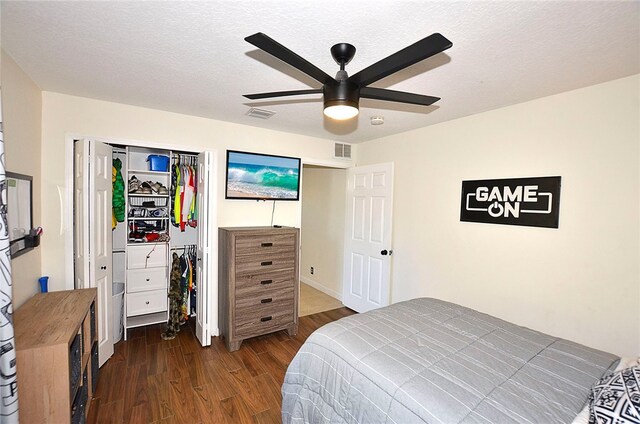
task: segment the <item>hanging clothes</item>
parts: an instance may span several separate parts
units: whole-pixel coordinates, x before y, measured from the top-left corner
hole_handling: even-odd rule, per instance
[[[192,201],[190,205],[190,209],[188,221],[187,223],[190,227],[195,228],[197,227],[197,177],[196,168],[192,168],[192,178],[193,196]]]
[[[116,228],[117,224],[117,220],[115,216],[115,210],[112,204],[112,231]],[[112,185],[115,186],[116,177],[117,171],[115,167],[116,166],[112,166]],[[113,199],[112,202],[113,204]]]
[[[185,231],[186,224],[189,220],[189,215],[191,208],[191,204],[194,197],[195,190],[194,185],[193,174],[193,170],[190,166],[186,165],[184,168],[185,175],[184,182],[184,194],[182,204],[182,215],[181,219],[180,224],[181,231]]]
[[[170,276],[170,290],[168,295],[170,304],[169,309],[169,315],[167,329],[164,333],[161,334],[162,339],[167,340],[174,339],[180,330],[180,324],[182,316],[181,303],[182,296],[180,284],[181,282],[180,263],[180,259],[176,253],[173,253],[172,258],[172,268]]]
[[[182,300],[182,319],[186,321],[189,317],[191,311],[196,311],[193,302],[190,308],[186,307],[190,301],[195,302],[195,297],[191,296],[194,289],[196,256],[197,248],[194,244],[190,246],[185,246],[183,254],[181,258],[181,266],[182,274],[181,278]]]
[[[179,298],[177,307],[179,311],[179,325],[183,325],[189,318],[191,313],[196,312],[196,297],[195,293],[196,289],[196,275],[197,249],[196,245],[183,246],[183,253],[179,256],[177,268],[178,270],[178,294]]]
[[[197,288],[196,284],[197,278],[197,246],[193,245],[185,248],[185,252],[188,254],[190,269],[188,285],[190,309],[189,314],[195,314],[196,312],[197,299],[196,296]]]
[[[188,271],[189,269],[186,256],[183,252],[183,254],[180,258],[181,280],[181,305],[180,303],[181,311],[181,320],[184,321],[188,320],[187,306],[188,292]]]
[[[179,162],[176,166],[176,181],[174,199],[174,216],[175,226],[180,227],[181,211],[181,198],[182,176]]]
[[[185,167],[182,163],[179,168],[180,174],[180,178],[178,182],[178,192],[176,196],[178,201],[179,207],[178,213],[176,218],[177,218],[178,227],[179,227],[181,231],[184,231],[183,224],[182,225],[183,219],[182,220],[183,210],[183,204],[185,184],[185,180],[188,176],[185,170]]]
[[[170,213],[171,223],[174,227],[178,227],[179,225],[176,220],[176,207],[175,198],[177,185],[178,173],[178,169],[177,158],[173,158],[177,161],[172,164],[171,171],[170,199],[169,204],[170,202]]]
[[[180,232],[184,232],[187,225],[193,228],[197,228],[197,173],[196,168],[191,164],[195,162],[195,157],[189,156],[178,155],[174,157],[175,162],[172,166],[171,209],[171,224],[176,227],[180,228]]]
[[[124,180],[121,173],[122,165],[122,161],[118,158],[113,159],[112,174],[112,184],[113,188],[112,205],[112,229],[115,229],[117,222],[123,222],[125,217],[125,207],[124,184]]]

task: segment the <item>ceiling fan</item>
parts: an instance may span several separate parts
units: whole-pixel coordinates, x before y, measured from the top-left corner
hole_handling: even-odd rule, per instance
[[[356,49],[353,45],[346,43],[335,44],[330,50],[335,61],[341,66],[334,78],[289,49],[262,33],[257,33],[244,38],[251,44],[294,67],[323,84],[322,88],[316,89],[271,92],[243,95],[252,100],[278,97],[313,94],[323,94],[325,115],[331,118],[341,120],[352,118],[359,113],[359,98],[366,98],[429,106],[441,98],[417,94],[371,87],[369,85],[383,78],[428,58],[451,47],[453,43],[440,34],[435,33],[375,63],[351,76],[345,71],[345,67],[355,55]]]

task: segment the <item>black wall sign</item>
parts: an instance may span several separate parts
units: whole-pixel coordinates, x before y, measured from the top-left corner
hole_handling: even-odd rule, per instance
[[[553,177],[523,178],[506,179],[462,181],[462,191],[460,220],[470,222],[557,228],[559,224],[559,207],[561,180],[560,176]]]

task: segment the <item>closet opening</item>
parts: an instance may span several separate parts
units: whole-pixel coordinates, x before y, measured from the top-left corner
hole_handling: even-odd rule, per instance
[[[346,169],[303,164],[302,191],[301,247],[300,258],[300,294],[299,315],[304,316],[342,307],[342,274],[343,270],[346,185]]]
[[[211,248],[216,221],[215,190],[213,152],[182,151],[93,140],[75,140],[74,145],[74,272],[75,288],[97,287],[100,316],[99,335],[100,365],[113,353],[113,344],[128,337],[128,330],[160,323],[162,330],[161,337],[166,340],[174,338],[185,324],[192,328],[204,347],[211,342],[210,316],[215,315],[212,305],[217,304],[216,274],[215,247]]]

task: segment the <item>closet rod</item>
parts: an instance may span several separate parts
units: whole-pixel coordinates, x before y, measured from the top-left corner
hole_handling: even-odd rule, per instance
[[[192,244],[190,245],[174,246],[169,250],[174,251],[179,250],[183,250],[186,248],[194,248],[198,246],[196,244]]]
[[[183,155],[194,156],[198,156],[198,153],[196,152],[190,152],[173,150],[172,153],[172,155]]]
[[[174,163],[187,164],[192,166],[197,165],[197,155],[178,153],[172,153],[172,162]]]

